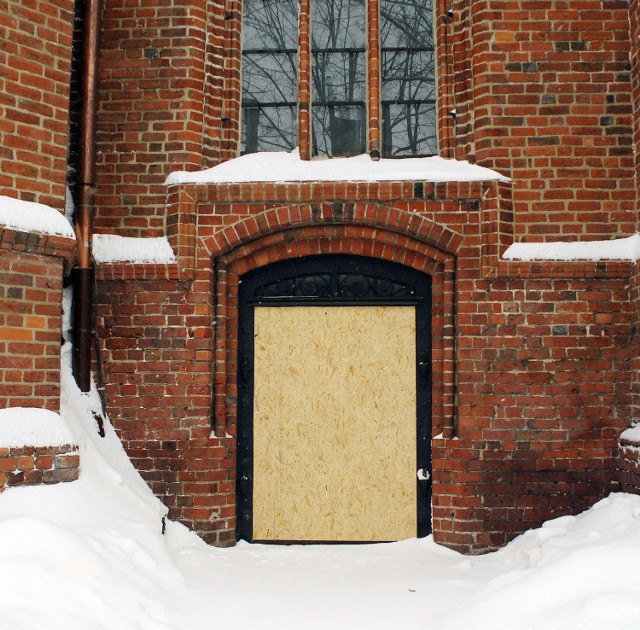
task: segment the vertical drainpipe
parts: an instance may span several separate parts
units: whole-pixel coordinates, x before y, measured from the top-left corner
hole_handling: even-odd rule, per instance
[[[99,44],[100,22],[100,0],[85,0],[84,10],[81,90],[79,167],[78,172],[76,221],[77,259],[74,275],[73,374],[81,391],[86,392],[90,389],[92,313],[92,284],[93,278],[92,257],[93,215],[95,192],[95,134],[96,112],[97,64]]]

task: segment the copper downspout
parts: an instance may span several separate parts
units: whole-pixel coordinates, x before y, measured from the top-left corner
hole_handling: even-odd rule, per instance
[[[92,302],[92,259],[93,213],[95,193],[95,131],[96,119],[97,63],[99,44],[100,22],[100,0],[85,0],[83,23],[83,40],[81,90],[79,166],[78,172],[76,221],[77,259],[74,276],[73,373],[80,390],[86,392],[90,390]]]

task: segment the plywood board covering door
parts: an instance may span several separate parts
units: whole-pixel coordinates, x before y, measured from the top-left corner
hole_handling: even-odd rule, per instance
[[[291,306],[283,307],[256,307],[254,320],[253,519],[253,540],[278,541],[381,541],[396,540],[416,536],[416,342],[415,307],[406,306]]]

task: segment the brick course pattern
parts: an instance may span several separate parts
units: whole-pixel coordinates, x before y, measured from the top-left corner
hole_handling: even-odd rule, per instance
[[[636,177],[640,169],[640,2],[637,0],[629,0],[629,25],[630,29],[629,38],[631,43],[630,54],[631,75],[632,91],[631,95],[633,107],[633,141]]]
[[[455,119],[446,123],[444,151],[460,159],[472,159],[485,166],[496,168],[514,179],[515,234],[517,239],[542,240],[566,240],[572,238],[602,238],[633,233],[637,226],[633,147],[633,115],[630,66],[629,3],[624,0],[580,3],[543,0],[535,2],[473,1],[440,2],[437,20],[441,86],[442,120],[455,108]],[[446,10],[452,7],[453,17],[447,17]]]
[[[165,225],[164,210],[166,190],[162,182],[171,171],[188,168],[197,169],[203,166],[203,118],[206,111],[209,120],[220,111],[220,98],[215,105],[208,100],[208,67],[214,60],[207,56],[207,29],[225,22],[220,7],[204,0],[179,0],[165,5],[150,1],[134,5],[124,0],[105,0],[103,12],[99,74],[99,107],[97,133],[98,162],[97,166],[96,231],[117,229],[121,235],[161,236]],[[209,11],[218,16],[218,20],[210,19]]]
[[[73,14],[74,0],[6,0],[0,4],[0,38],[2,45],[0,56],[0,194],[26,201],[39,202],[63,211],[65,203]],[[61,314],[63,272],[68,272],[73,262],[75,242],[71,239],[31,232],[23,232],[0,225],[0,407],[15,406],[42,407],[55,411],[59,410]]]
[[[59,411],[60,377],[61,309],[64,258],[47,256],[9,249],[0,249],[0,407],[20,406],[27,407],[40,407],[55,411]],[[61,238],[59,243],[73,248],[73,241]],[[35,234],[33,242],[39,242]]]
[[[434,527],[436,539],[469,552],[500,547],[524,529],[537,526],[545,519],[585,509],[617,486],[616,437],[626,424],[629,412],[628,336],[630,327],[626,299],[626,279],[510,279],[458,281],[457,356],[458,383],[457,440],[434,440]]]
[[[79,478],[79,460],[78,447],[74,445],[60,445],[62,446],[36,447],[30,446],[7,448],[0,448],[0,493],[11,487],[31,485],[52,484],[74,481]]]
[[[0,194],[19,198],[26,201],[37,201],[61,210],[64,206],[65,193],[71,51],[74,0],[30,0],[4,0],[1,6],[0,39],[3,43],[3,51],[0,57]]]

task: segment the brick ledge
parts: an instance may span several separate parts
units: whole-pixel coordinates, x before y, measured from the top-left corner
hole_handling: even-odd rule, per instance
[[[580,278],[596,279],[603,278],[625,278],[630,276],[635,263],[627,261],[513,261],[499,260],[493,277],[502,278],[537,279],[549,278],[558,279],[569,278],[573,279]]]
[[[117,263],[96,263],[95,273],[98,280],[104,281],[127,280],[183,280],[187,279],[184,274],[176,263],[143,263],[119,262]]]
[[[61,258],[64,260],[65,272],[69,272],[75,262],[76,240],[64,236],[45,234],[34,231],[24,232],[0,225],[0,249]]]
[[[280,202],[292,205],[312,200],[333,201],[375,200],[381,202],[396,200],[409,200],[413,199],[438,201],[455,200],[467,203],[471,200],[481,200],[485,195],[487,190],[495,184],[493,180],[479,181],[430,182],[425,180],[387,181],[317,181],[307,181],[192,183],[176,184],[168,187],[170,196],[183,190],[199,203],[226,202],[240,201],[249,202]]]
[[[57,446],[29,446],[5,448],[0,448],[0,494],[8,487],[34,485],[47,485],[73,481],[78,479],[80,461],[78,447],[75,443]]]

